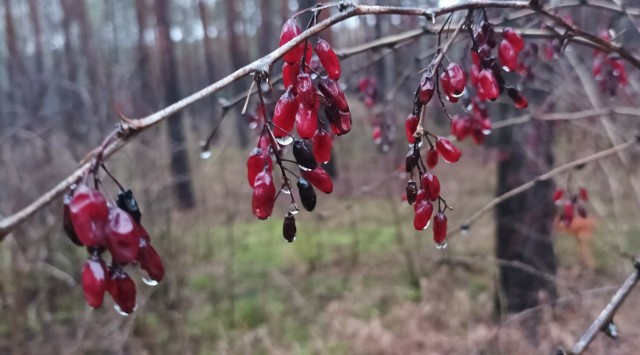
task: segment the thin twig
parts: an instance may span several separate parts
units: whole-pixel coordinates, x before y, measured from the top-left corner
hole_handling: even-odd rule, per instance
[[[600,331],[602,331],[613,319],[616,312],[633,289],[640,278],[640,262],[634,260],[633,264],[634,270],[627,278],[602,311],[574,346],[569,354],[575,355],[582,354]]]

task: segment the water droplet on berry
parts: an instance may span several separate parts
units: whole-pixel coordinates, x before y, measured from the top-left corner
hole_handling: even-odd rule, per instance
[[[122,310],[117,304],[114,304],[114,308],[117,313],[122,316],[125,317],[129,316],[129,314],[123,311]]]
[[[446,241],[445,241],[441,243],[435,243],[436,248],[440,250],[445,249],[447,246],[448,245]]]
[[[276,140],[278,143],[278,144],[286,146],[287,145],[291,144],[294,140],[295,139],[291,136],[287,135],[287,136],[276,138]]]
[[[205,160],[209,159],[212,155],[212,152],[209,150],[203,150],[202,152],[201,150],[200,157],[201,159]]]
[[[142,278],[143,283],[144,283],[149,286],[153,287],[158,285],[159,283],[158,281],[145,277]]]
[[[485,135],[489,135],[492,131],[491,129],[485,129],[481,131],[483,132],[482,133]]]
[[[429,220],[423,229],[424,230],[428,229],[429,225],[430,227],[431,220]]]
[[[299,214],[298,213],[300,209],[297,203],[291,203],[289,206],[289,213],[291,213],[293,215]]]

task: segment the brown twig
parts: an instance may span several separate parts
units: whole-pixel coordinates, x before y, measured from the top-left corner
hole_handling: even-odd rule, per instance
[[[597,335],[601,331],[612,321],[615,314],[626,298],[629,295],[640,278],[640,262],[634,260],[633,262],[634,270],[628,277],[613,296],[608,304],[604,308],[574,346],[569,354],[577,355],[582,354]]]

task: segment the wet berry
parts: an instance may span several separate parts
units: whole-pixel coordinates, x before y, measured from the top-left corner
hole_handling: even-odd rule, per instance
[[[516,53],[519,53],[524,47],[524,41],[520,35],[515,32],[512,28],[505,28],[503,33],[503,37],[504,37],[506,41],[508,41],[513,48]]]
[[[264,151],[260,148],[254,148],[251,153],[247,161],[247,178],[250,186],[253,188],[256,177],[260,172],[264,170],[266,166],[269,171],[273,170],[272,169],[272,162],[270,157],[266,155]]]
[[[279,46],[282,46],[300,34],[301,30],[296,21],[292,18],[286,21],[282,29],[280,39]],[[303,55],[304,49],[305,51],[304,43],[300,43],[289,51],[284,54],[283,58],[286,63],[293,64],[299,62]]]
[[[117,198],[116,205],[120,208],[126,212],[139,224],[141,220],[142,215],[137,202],[133,195],[131,190],[127,189],[118,193]]]
[[[407,182],[406,189],[406,193],[407,201],[410,205],[411,204],[415,203],[417,197],[418,189],[416,182],[410,180]]]
[[[151,280],[158,282],[162,281],[165,272],[163,264],[161,259],[157,252],[149,242],[148,240],[141,238],[139,252],[136,260],[140,263],[140,267],[146,272]]]
[[[298,103],[295,96],[290,90],[286,90],[276,103],[273,116],[273,122],[274,126],[273,131],[275,137],[279,138],[288,135],[293,129],[298,108]]]
[[[337,82],[333,80],[326,77],[322,77],[318,84],[318,87],[321,93],[322,93],[329,104],[335,107],[340,111],[347,112],[349,111],[349,106],[343,91],[339,86]]]
[[[283,234],[284,238],[287,242],[292,243],[295,239],[297,231],[296,225],[295,218],[291,213],[288,213],[285,217],[283,223]]]
[[[332,145],[333,139],[331,133],[321,128],[319,128],[315,133],[313,138],[312,147],[313,154],[316,161],[321,164],[327,163],[331,157]]]
[[[107,247],[112,256],[114,262],[121,264],[126,264],[135,261],[138,254],[140,241],[140,234],[136,222],[128,213],[117,207],[111,209],[108,222],[105,228],[106,240]]]
[[[104,228],[108,221],[109,217],[109,210],[104,197],[101,192],[86,185],[82,184],[74,191],[74,195],[69,204],[70,217],[75,231],[78,238],[85,246],[94,246],[105,245],[104,235]]]
[[[514,103],[516,107],[516,108],[523,109],[527,107],[528,107],[528,100],[516,89],[511,87],[507,89],[507,93],[510,98]]]
[[[306,73],[302,73],[297,76],[296,92],[299,102],[310,108],[315,107],[316,101],[316,93],[310,76]]]
[[[419,119],[417,115],[413,114],[411,114],[406,118],[405,123],[405,132],[408,143],[412,144],[415,142],[415,138],[414,134],[415,134],[419,123]]]
[[[111,275],[107,285],[107,290],[122,313],[130,314],[134,312],[136,305],[136,288],[135,284],[128,274],[119,267],[116,267],[111,270]]]
[[[315,191],[312,186],[308,181],[303,178],[300,178],[297,183],[299,194],[300,200],[303,206],[306,210],[310,212],[314,210],[316,206],[317,199]]]
[[[450,96],[459,97],[464,92],[466,83],[466,75],[464,71],[458,64],[454,63],[450,63],[446,70],[448,75],[448,79],[450,87],[451,92]]]
[[[432,147],[427,151],[426,158],[426,164],[429,169],[432,169],[437,165],[439,157],[437,150]]]
[[[418,201],[414,204],[414,228],[417,230],[424,230],[428,225],[430,219],[433,212],[433,206],[432,202],[427,199]]]
[[[252,209],[255,216],[262,220],[267,219],[271,214],[275,203],[276,191],[272,175],[268,170],[265,169],[256,176],[252,198]]]
[[[283,84],[286,89],[295,87],[297,83],[297,77],[300,71],[300,62],[296,61],[293,65],[286,62],[284,62],[282,70],[283,78]]]
[[[301,170],[301,175],[309,182],[323,193],[328,194],[333,191],[333,183],[329,175],[322,167],[318,166],[314,170],[308,171]]]
[[[507,40],[503,40],[500,44],[498,52],[500,62],[501,62],[503,70],[510,72],[516,71],[518,64],[518,55],[511,44]]]
[[[421,181],[422,189],[426,191],[428,199],[432,201],[437,200],[440,194],[440,183],[438,179],[435,175],[430,172],[426,172],[421,176]]]
[[[430,102],[432,98],[435,91],[435,84],[433,76],[428,74],[429,73],[425,73],[422,78],[420,82],[419,90],[418,95],[418,101],[420,105],[425,105]]]
[[[438,137],[436,141],[436,148],[438,152],[446,162],[453,163],[457,162],[461,156],[461,151],[446,138],[442,137]]]
[[[478,79],[479,89],[488,100],[495,101],[498,97],[500,93],[498,82],[492,71],[488,69],[484,69],[480,71]]]
[[[107,286],[108,278],[108,272],[104,261],[98,256],[92,256],[84,263],[82,274],[82,285],[86,303],[91,307],[98,308],[102,305]]]
[[[299,136],[303,139],[309,139],[313,138],[318,126],[317,109],[316,107],[310,107],[302,103],[299,103],[295,118],[296,127]]]
[[[297,164],[304,169],[311,170],[315,169],[318,165],[311,150],[311,148],[308,143],[299,139],[295,139],[293,146],[293,154]]]
[[[441,244],[445,242],[447,234],[447,219],[446,215],[442,212],[438,212],[433,220],[433,233],[434,243]]]
[[[325,69],[329,78],[334,80],[338,80],[341,74],[341,70],[339,60],[337,56],[329,44],[329,43],[322,39],[318,39],[317,44],[316,42],[315,50],[322,65]]]

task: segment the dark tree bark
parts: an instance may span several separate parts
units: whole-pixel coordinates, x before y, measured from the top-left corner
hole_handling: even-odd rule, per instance
[[[497,238],[496,247],[496,255],[498,259],[521,262],[549,275],[554,275],[556,271],[556,260],[551,236],[555,207],[552,201],[552,196],[554,187],[552,181],[543,181],[538,183],[531,189],[499,204],[496,208]],[[530,123],[499,131],[499,155],[497,196],[502,194],[550,170],[553,163],[552,144],[553,134],[552,123],[534,120]],[[519,312],[539,304],[541,293],[552,299],[556,298],[557,292],[554,283],[540,276],[521,269],[503,265],[500,269],[500,277],[499,292],[496,297],[496,310],[498,315],[504,312]]]
[[[271,4],[274,2],[270,0],[261,0],[261,24],[259,34],[259,44],[260,56],[266,55],[275,49],[278,43],[279,37],[275,35],[274,27],[273,10]]]
[[[235,30],[235,26],[238,20],[238,9],[236,9],[236,1],[232,0],[225,0],[225,8],[227,32],[228,49],[230,54],[231,64],[235,68],[230,68],[234,70],[245,63],[243,44]],[[244,148],[248,143],[248,126],[243,119],[236,119],[235,124],[239,145]],[[240,91],[240,87],[237,85],[231,85],[232,96],[237,95]]]
[[[171,155],[171,169],[174,181],[174,191],[180,208],[187,209],[195,207],[195,201],[188,156],[185,144],[185,138],[181,112],[178,112],[168,120],[168,124]],[[156,13],[158,41],[163,79],[164,87],[165,106],[180,100],[178,69],[173,43],[170,36],[169,5],[169,0],[156,0]]]

